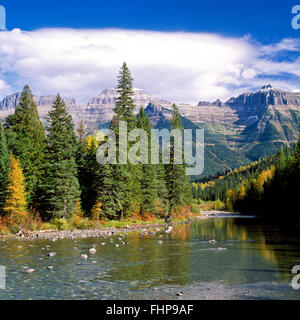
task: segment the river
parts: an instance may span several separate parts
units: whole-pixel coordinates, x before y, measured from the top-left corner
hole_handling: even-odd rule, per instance
[[[141,236],[138,232],[126,234],[124,239],[120,240],[118,234],[111,239],[97,238],[52,241],[48,240],[23,241],[13,240],[0,241],[0,265],[6,267],[6,290],[0,290],[0,299],[97,299],[241,299],[300,299],[300,290],[292,289],[291,282],[294,275],[291,272],[293,266],[300,265],[300,236],[299,229],[280,226],[249,217],[219,216],[176,226],[170,234],[158,232],[154,235]],[[94,254],[90,254],[89,249],[94,246],[98,251]],[[29,268],[36,269],[33,273],[24,273]],[[81,254],[88,254],[88,259],[82,259]],[[48,257],[49,252],[55,252],[56,256]],[[122,245],[120,241],[127,242]]]

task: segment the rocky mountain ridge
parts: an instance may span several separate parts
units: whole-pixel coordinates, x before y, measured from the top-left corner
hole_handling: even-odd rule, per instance
[[[275,152],[282,145],[289,145],[297,140],[300,130],[300,93],[274,89],[270,84],[256,91],[244,93],[232,98],[225,102],[218,100],[212,103],[206,102],[201,102],[196,106],[185,104],[177,104],[182,117],[185,128],[205,128],[206,142],[206,161],[211,163],[205,167],[214,168],[207,173],[212,174],[217,170],[225,170],[245,163],[247,159],[252,161]],[[78,105],[75,98],[63,98],[76,125],[83,120],[89,132],[103,127],[107,127],[113,115],[117,93],[116,89],[106,89],[97,96],[89,100],[87,104]],[[172,115],[172,106],[170,102],[155,98],[139,89],[134,89],[134,102],[137,107],[135,111],[137,113],[140,107],[144,107],[153,127],[159,128],[170,127],[170,119]],[[20,93],[16,93],[7,97],[0,102],[0,115],[2,119],[13,113],[20,99]],[[55,97],[51,96],[35,97],[34,98],[37,105],[42,122],[51,108]]]

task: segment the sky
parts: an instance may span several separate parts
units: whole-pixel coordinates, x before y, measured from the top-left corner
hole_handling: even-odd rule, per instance
[[[244,1],[148,0],[49,1],[31,0],[24,1],[0,0],[0,4],[6,8],[6,23],[7,31],[0,32],[0,99],[13,92],[20,91],[25,84],[29,84],[35,94],[46,95],[60,93],[64,96],[77,98],[80,103],[85,103],[106,88],[115,87],[117,73],[123,61],[127,62],[134,78],[134,86],[143,90],[156,97],[174,102],[195,104],[201,100],[213,101],[217,99],[225,100],[242,92],[255,90],[268,83],[280,89],[295,91],[300,90],[300,29],[294,30],[291,23],[293,17],[292,8],[298,2],[286,0],[276,1],[262,0]]]

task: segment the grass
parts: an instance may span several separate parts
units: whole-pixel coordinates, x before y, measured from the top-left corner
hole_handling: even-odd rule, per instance
[[[76,230],[91,229],[114,228],[120,229],[129,226],[140,225],[163,224],[165,223],[163,215],[147,214],[141,217],[139,214],[135,214],[123,220],[92,220],[86,217],[80,215],[76,215],[72,218],[66,220],[62,219],[56,219],[50,222],[42,222],[41,219],[32,217],[28,218],[25,225],[27,226],[22,228],[27,231],[53,231]],[[196,204],[191,205],[174,212],[172,222],[180,222],[189,220],[200,215],[200,206]],[[0,235],[15,234],[18,230],[17,225],[7,225],[0,222]]]

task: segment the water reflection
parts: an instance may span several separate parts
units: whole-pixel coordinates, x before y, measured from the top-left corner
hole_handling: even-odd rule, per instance
[[[4,241],[0,243],[0,265],[7,266],[7,290],[0,291],[0,299],[113,299],[174,298],[174,292],[180,288],[193,294],[195,298],[200,298],[209,292],[215,292],[211,297],[222,294],[222,298],[234,286],[231,297],[239,292],[236,286],[256,286],[261,284],[276,285],[276,290],[267,294],[281,297],[288,292],[289,298],[298,297],[297,293],[287,286],[291,280],[291,269],[293,265],[300,264],[299,237],[296,230],[292,231],[287,227],[278,227],[255,219],[241,218],[212,218],[175,227],[171,234],[158,233],[155,235],[141,236],[137,233],[126,236],[125,240],[129,244],[116,247],[120,242],[117,235],[111,243],[108,239],[61,240],[56,242],[38,240],[34,242]],[[88,254],[88,249],[95,244],[98,252],[86,261],[81,258],[82,253]],[[23,273],[26,267],[34,268],[36,272],[30,275]],[[46,255],[50,252],[56,252],[56,257],[50,258]],[[53,270],[48,270],[48,266],[54,266]],[[256,296],[264,293],[255,291]],[[106,243],[103,247],[102,242]]]

